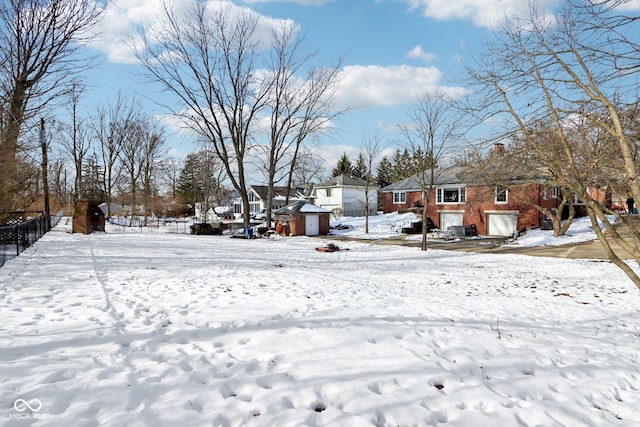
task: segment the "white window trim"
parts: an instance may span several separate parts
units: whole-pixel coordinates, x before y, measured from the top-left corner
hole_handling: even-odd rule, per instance
[[[496,186],[494,192],[495,192],[494,197],[494,203],[497,205],[501,205],[508,204],[509,198],[509,192],[508,188],[505,187],[503,190],[499,191],[500,190],[500,186]],[[504,193],[505,195],[505,200],[498,200],[498,196]]]
[[[394,191],[393,194],[393,204],[406,204],[406,191]],[[401,195],[402,195],[401,199],[404,199],[402,200],[397,200],[401,198],[400,197],[396,198],[396,195],[400,196]]]
[[[443,205],[449,205],[466,204],[466,186],[444,186],[442,187],[436,187],[436,204]],[[458,201],[454,202],[448,202],[444,201],[444,190],[458,190]]]

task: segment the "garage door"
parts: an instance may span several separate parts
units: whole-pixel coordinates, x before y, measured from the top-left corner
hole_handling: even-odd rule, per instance
[[[319,215],[306,215],[305,218],[305,235],[310,236],[314,236],[319,235]]]
[[[518,215],[513,213],[487,213],[488,235],[497,236],[512,236],[517,228],[517,221]]]
[[[451,213],[445,212],[441,212],[440,217],[440,229],[445,230],[451,226],[463,226],[463,213],[456,213],[458,212]]]

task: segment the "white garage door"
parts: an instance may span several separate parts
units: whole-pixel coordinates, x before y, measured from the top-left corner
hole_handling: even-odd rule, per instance
[[[306,215],[305,218],[305,235],[310,236],[314,236],[319,235],[319,215]]]
[[[497,236],[512,236],[517,228],[517,214],[509,213],[506,214],[502,213],[487,213],[488,235]]]
[[[458,212],[453,213],[441,212],[440,217],[440,229],[445,230],[451,226],[463,226],[463,214]]]

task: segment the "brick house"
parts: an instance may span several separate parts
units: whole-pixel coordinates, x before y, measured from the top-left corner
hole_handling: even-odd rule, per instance
[[[435,184],[428,197],[428,214],[437,228],[446,229],[450,226],[475,226],[479,235],[510,236],[517,230],[539,227],[544,219],[542,214],[530,205],[533,204],[550,209],[558,207],[557,190],[542,178],[539,183],[529,183],[511,186],[507,188],[491,185],[482,185],[475,182],[462,166],[448,167],[436,170]],[[383,198],[383,212],[388,213],[423,206],[423,198],[420,183],[416,175],[382,188]]]

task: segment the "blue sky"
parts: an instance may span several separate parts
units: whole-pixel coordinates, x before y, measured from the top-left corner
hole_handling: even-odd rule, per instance
[[[489,36],[491,27],[502,17],[514,14],[527,5],[527,0],[234,0],[233,7],[249,7],[267,20],[288,19],[299,25],[307,49],[318,51],[319,57],[329,63],[339,57],[343,58],[342,81],[337,96],[339,106],[355,108],[335,123],[335,129],[323,138],[320,149],[328,167],[333,167],[344,151],[355,161],[364,132],[379,127],[391,151],[398,147],[397,124],[407,122],[407,116],[418,96],[429,90],[441,88],[452,91],[462,91],[463,61],[478,53],[484,39]],[[122,41],[122,35],[145,19],[154,19],[160,0],[116,0],[107,5],[102,38],[97,38],[93,46],[104,58],[102,65],[91,73],[92,101],[99,102],[109,96],[114,97],[118,90],[152,98],[157,97],[152,85],[145,84]],[[183,156],[195,149],[182,134],[171,136],[171,144],[175,155]],[[537,0],[538,8],[551,13],[561,0]],[[159,115],[167,113],[149,101],[144,103],[150,114]],[[633,0],[633,5],[640,10],[640,0]]]

